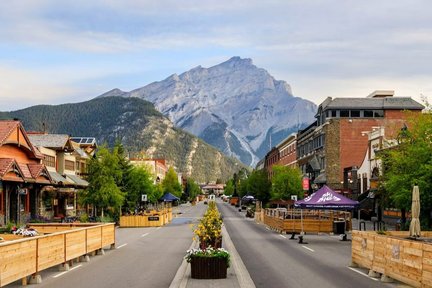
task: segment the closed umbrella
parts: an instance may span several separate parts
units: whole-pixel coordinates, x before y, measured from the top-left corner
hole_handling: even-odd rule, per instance
[[[420,222],[419,218],[420,214],[420,202],[419,189],[417,185],[416,184],[413,188],[412,200],[411,217],[410,229],[409,229],[411,238],[412,237],[420,237],[420,232],[421,234],[420,227]]]

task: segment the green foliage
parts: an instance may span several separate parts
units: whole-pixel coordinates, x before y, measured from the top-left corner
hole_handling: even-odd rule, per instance
[[[119,209],[123,203],[125,195],[124,194],[117,185],[122,179],[122,171],[119,165],[117,150],[113,149],[111,152],[104,144],[99,150],[96,157],[90,159],[88,165],[88,179],[89,185],[80,195],[80,201],[84,204],[90,204],[96,206],[101,212],[102,217],[105,211],[109,209],[112,213],[117,214]]]
[[[162,185],[164,193],[170,193],[180,198],[182,194],[182,188],[180,183],[179,182],[178,177],[173,167],[170,167],[167,172],[162,182]]]
[[[399,145],[382,152],[380,157],[382,158],[385,169],[383,174],[384,188],[393,204],[396,208],[410,210],[411,206],[412,189],[415,183],[419,185],[420,194],[421,212],[420,216],[423,222],[427,221],[429,227],[431,227],[431,220],[429,216],[432,210],[432,195],[430,192],[432,189],[432,114],[429,112],[418,114],[409,114],[407,129],[401,129],[398,139]]]
[[[189,178],[188,180],[187,178],[186,189],[185,194],[187,195],[187,199],[190,200],[192,200],[196,198],[201,192],[200,186],[191,178]]]
[[[290,199],[292,195],[302,196],[303,194],[301,179],[301,173],[298,168],[294,168],[287,166],[274,165],[273,168],[272,189],[271,194],[271,199],[281,199],[286,200]]]
[[[156,111],[152,103],[135,97],[103,97],[80,103],[57,105],[41,105],[11,112],[0,112],[0,119],[10,119],[17,118],[21,120],[26,130],[66,134],[74,136],[91,136],[96,138],[98,143],[107,143],[109,147],[114,147],[120,138],[123,147],[119,147],[119,155],[123,155],[126,150],[130,152],[146,151],[151,148],[157,148],[155,153],[148,157],[164,158],[172,162],[179,172],[189,171],[192,164],[192,175],[187,175],[199,182],[206,182],[215,181],[219,177],[223,182],[230,177],[234,171],[243,166],[239,161],[231,157],[227,157],[217,150],[191,134],[172,126],[162,114]],[[124,182],[120,181],[118,185],[123,192]]]
[[[158,199],[155,194],[155,187],[153,183],[153,176],[148,167],[146,166],[135,166],[130,170],[129,175],[127,181],[127,207],[133,208],[137,206],[141,201],[141,195],[146,194],[149,202],[156,203]]]
[[[271,182],[268,178],[267,172],[264,170],[254,170],[251,174],[248,179],[248,188],[249,194],[254,196],[257,199],[261,201],[265,204],[266,203],[270,200]]]
[[[234,181],[233,179],[229,179],[226,183],[226,185],[224,191],[224,195],[230,196],[233,195],[234,191]]]

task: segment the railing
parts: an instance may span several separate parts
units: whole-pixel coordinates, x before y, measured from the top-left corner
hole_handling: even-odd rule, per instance
[[[115,230],[114,223],[104,224],[32,224],[31,227],[35,228],[40,233],[52,233],[46,235],[26,238],[0,243],[0,287],[21,279],[25,283],[28,276],[34,276],[38,275],[39,271],[61,264],[67,264],[69,261],[96,251],[110,245],[113,249],[115,245]]]
[[[352,264],[369,269],[370,269],[369,275],[374,276],[381,276],[381,281],[388,277],[392,278],[414,287],[432,287],[432,243],[423,241],[415,241],[408,239],[409,231],[387,231],[385,235],[381,235],[374,231],[352,231]],[[432,239],[432,232],[422,232],[423,239]]]
[[[264,224],[275,230],[282,232],[289,233],[309,232],[314,233],[330,233],[334,231],[333,225],[335,221],[346,221],[345,227],[347,231],[351,229],[351,216],[350,212],[327,210],[310,210],[290,209],[291,210],[283,209],[275,209],[265,209],[264,216]]]
[[[153,210],[148,212],[144,212],[138,215],[124,215],[120,217],[120,227],[159,227],[167,224],[171,222],[173,217],[172,214],[172,208],[166,208],[159,211]]]

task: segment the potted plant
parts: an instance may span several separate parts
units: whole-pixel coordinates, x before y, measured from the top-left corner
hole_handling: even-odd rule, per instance
[[[200,220],[198,224],[194,227],[193,231],[195,235],[194,239],[199,241],[199,245],[201,249],[206,249],[207,247],[220,248],[222,247],[222,232],[221,234],[222,226],[222,219],[217,209],[216,205],[214,201],[210,201],[209,206],[204,215]]]
[[[191,262],[191,277],[195,279],[222,279],[227,277],[227,269],[230,264],[230,256],[229,252],[222,248],[215,249],[211,247],[204,249],[192,249],[187,251],[185,258],[189,264]]]

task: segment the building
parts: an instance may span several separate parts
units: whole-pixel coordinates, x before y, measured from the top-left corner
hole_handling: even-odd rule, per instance
[[[33,132],[29,134],[29,138],[33,145],[36,146],[43,156],[43,161],[54,184],[44,191],[40,200],[39,209],[39,215],[51,219],[56,219],[61,220],[66,217],[72,217],[77,216],[77,194],[79,190],[84,189],[88,186],[88,182],[80,177],[86,173],[86,162],[89,157],[82,148],[80,148],[78,143],[72,141],[70,136],[65,134],[57,134],[37,133]]]
[[[297,133],[293,133],[279,143],[276,147],[278,149],[279,153],[279,160],[278,165],[294,167],[298,166],[297,165],[297,155],[296,151],[297,141]]]
[[[273,168],[272,170],[273,165],[277,165],[279,161],[279,157],[280,157],[279,151],[277,147],[273,147],[266,155],[265,157],[264,168],[267,172],[270,180],[273,176]]]
[[[374,127],[384,127],[385,138],[395,140],[395,136],[405,124],[406,111],[420,113],[425,107],[409,97],[394,97],[394,91],[376,91],[365,98],[328,98],[317,108],[316,122],[298,133],[297,140],[297,161],[304,174],[310,177],[312,184],[321,185],[326,184],[332,188],[346,192],[360,193],[358,169],[364,160],[369,141],[364,132],[372,131]]]
[[[31,142],[23,126],[19,121],[11,120],[0,121],[0,225],[4,225],[9,222],[18,223],[24,223],[33,218],[39,216],[38,204],[41,198],[41,194],[47,189],[51,187],[52,181],[51,177],[46,167],[42,162],[43,156],[35,147]]]

